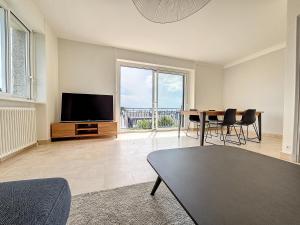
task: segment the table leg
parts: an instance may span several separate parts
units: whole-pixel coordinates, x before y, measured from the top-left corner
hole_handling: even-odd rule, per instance
[[[206,114],[205,112],[201,112],[200,115],[200,146],[204,146],[204,142],[205,130],[205,124]]]
[[[153,197],[155,193],[161,182],[162,181],[160,177],[158,176],[153,188],[151,192],[151,194]]]
[[[259,141],[263,140],[262,139],[262,125],[261,116],[261,112],[258,116],[258,122],[259,136]]]
[[[178,138],[180,138],[181,126],[182,121],[182,117],[181,112],[179,116],[179,120],[178,133]]]

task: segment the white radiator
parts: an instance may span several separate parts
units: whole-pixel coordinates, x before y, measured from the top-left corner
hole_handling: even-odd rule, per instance
[[[11,108],[5,107],[0,109],[0,159],[4,158],[36,143],[37,143],[36,126],[36,112],[34,108]]]

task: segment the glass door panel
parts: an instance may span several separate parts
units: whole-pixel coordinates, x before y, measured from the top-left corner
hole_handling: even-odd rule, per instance
[[[153,126],[154,122],[153,115],[153,91],[154,93],[153,84],[153,70],[143,69],[139,68],[127,67],[122,66],[120,73],[120,123],[121,129],[142,130],[149,130],[154,128]]]
[[[156,128],[160,129],[161,128],[177,128],[179,124],[180,111],[183,107],[184,101],[184,75],[176,74],[172,74],[159,72],[157,75],[156,87],[157,91],[156,100],[154,105],[156,106],[156,119],[155,117],[156,124]]]

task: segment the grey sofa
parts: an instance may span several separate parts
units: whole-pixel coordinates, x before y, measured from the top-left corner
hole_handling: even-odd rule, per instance
[[[52,178],[48,179],[42,179],[10,182],[0,183],[0,224],[3,225],[66,225],[69,214],[71,199],[71,195],[68,183],[65,179],[59,178]]]

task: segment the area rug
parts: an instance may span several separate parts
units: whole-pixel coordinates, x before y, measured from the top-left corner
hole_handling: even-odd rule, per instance
[[[73,197],[70,215],[68,222],[69,225],[124,225],[128,224],[133,225],[190,225],[195,225],[164,184],[162,183],[158,189],[154,197],[149,194],[154,184],[153,181],[149,183],[146,183],[109,190],[84,194],[78,195]]]

